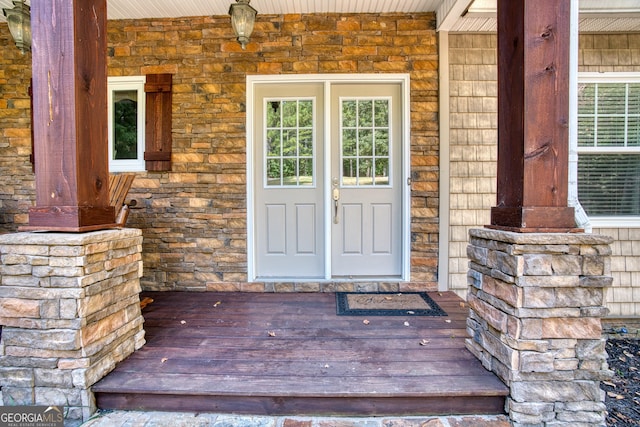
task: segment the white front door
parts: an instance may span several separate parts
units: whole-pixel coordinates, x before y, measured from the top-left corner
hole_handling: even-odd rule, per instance
[[[331,174],[333,218],[331,222],[332,258],[331,270],[333,277],[398,277],[402,271],[402,231],[401,150],[402,144],[401,137],[400,84],[337,84],[332,86],[331,97]]]
[[[255,85],[253,108],[253,134],[251,172],[252,177],[252,239],[254,280],[306,280],[400,278],[403,272],[403,210],[402,171],[403,135],[402,88],[400,83],[355,83],[301,82],[297,83],[264,83]]]

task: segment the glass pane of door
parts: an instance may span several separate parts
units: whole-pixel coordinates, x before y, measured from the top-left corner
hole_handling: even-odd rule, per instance
[[[382,186],[389,185],[390,145],[389,135],[390,129],[390,98],[354,98],[341,100],[341,162],[342,166],[341,185],[346,186]]]
[[[265,187],[314,186],[314,149],[315,145],[313,121],[314,103],[312,99],[288,99],[265,99],[266,125],[264,134],[266,135],[265,148]]]

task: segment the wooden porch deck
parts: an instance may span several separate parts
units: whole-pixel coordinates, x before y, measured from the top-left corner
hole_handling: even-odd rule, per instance
[[[499,379],[482,367],[480,363],[465,347],[467,309],[453,292],[431,293],[431,297],[449,314],[445,317],[371,317],[365,317],[336,316],[335,293],[175,293],[145,293],[155,301],[143,310],[147,344],[117,366],[115,370],[93,387],[99,408],[229,413],[264,415],[334,415],[357,416],[396,415],[502,414],[507,389]]]

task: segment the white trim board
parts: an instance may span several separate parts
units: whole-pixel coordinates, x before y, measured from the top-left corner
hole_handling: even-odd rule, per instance
[[[271,281],[281,281],[277,278],[257,278],[255,268],[256,263],[255,236],[254,171],[253,140],[255,118],[253,111],[255,86],[259,84],[315,82],[325,84],[325,96],[329,95],[331,84],[342,83],[395,83],[401,85],[402,95],[402,136],[403,140],[402,155],[402,182],[407,183],[402,188],[402,240],[402,273],[399,281],[410,281],[411,236],[410,231],[411,217],[410,170],[411,133],[410,112],[410,74],[305,74],[303,75],[247,75],[246,80],[246,153],[247,201],[247,270],[249,282],[258,281],[264,282]],[[331,278],[330,252],[331,248],[329,230],[325,231],[327,261],[325,269],[325,277],[317,281],[337,282],[344,279]],[[379,281],[398,280],[398,278],[376,277],[366,277],[358,280],[365,281]],[[281,279],[291,282],[306,282],[310,279],[299,279],[287,277]],[[325,184],[325,197],[329,199],[331,186]],[[330,208],[327,204],[324,214],[326,218],[330,213]],[[328,115],[330,106],[327,101],[325,108]],[[329,167],[330,162],[325,161],[325,169]],[[325,170],[325,176],[330,176],[330,171]],[[329,155],[329,150],[325,150],[325,157]],[[347,281],[359,281],[354,278]]]

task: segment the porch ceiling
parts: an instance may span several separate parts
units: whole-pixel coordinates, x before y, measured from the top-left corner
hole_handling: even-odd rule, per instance
[[[496,20],[494,14],[496,0],[475,0],[475,6],[473,0],[286,0],[252,0],[252,5],[262,14],[309,13],[385,13],[398,12],[403,13],[438,12],[440,29],[456,32],[496,32]],[[131,19],[219,15],[227,15],[230,4],[235,0],[127,0],[107,0],[108,19]],[[580,30],[584,32],[640,32],[640,5],[638,0],[580,0],[581,15]],[[12,0],[0,0],[0,8],[12,7]],[[0,22],[6,22],[4,15],[0,14]],[[446,14],[454,15],[444,19]],[[26,0],[27,5],[34,0]]]

